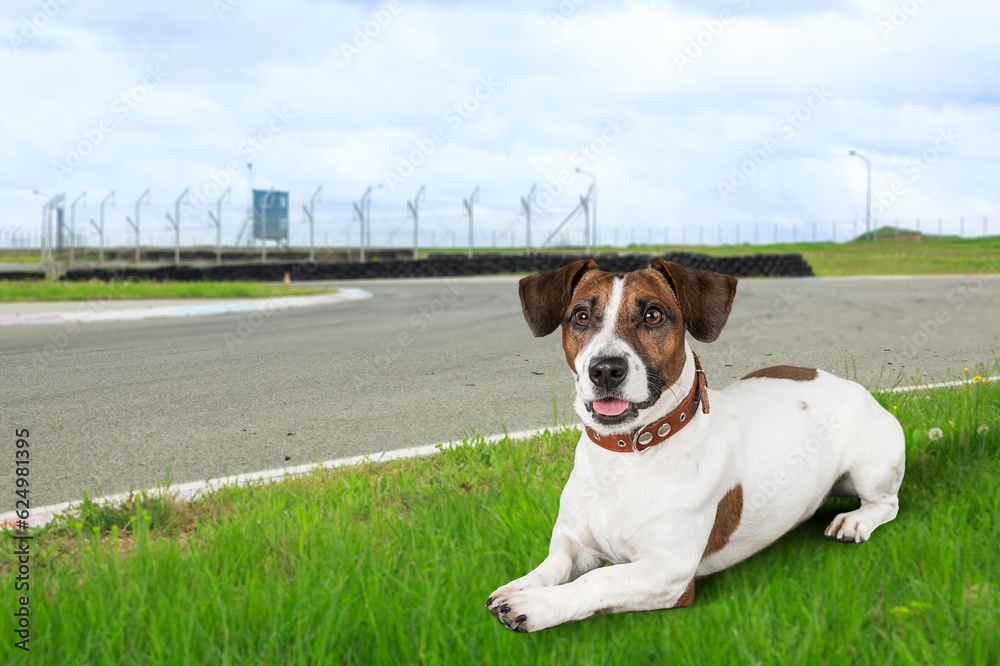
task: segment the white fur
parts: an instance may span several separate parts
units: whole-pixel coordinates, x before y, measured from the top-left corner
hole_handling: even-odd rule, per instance
[[[862,498],[861,508],[837,517],[827,529],[827,536],[843,541],[864,542],[877,526],[895,518],[898,508],[897,493],[904,471],[904,440],[900,424],[860,385],[820,371],[813,381],[764,378],[742,379],[721,390],[710,390],[710,414],[698,412],[690,424],[666,442],[640,453],[612,453],[592,444],[584,434],[577,446],[573,470],[564,488],[547,558],[533,571],[493,592],[487,606],[511,629],[534,631],[601,613],[673,608],[692,579],[727,568],[758,552],[811,516],[831,492],[842,491]],[[614,319],[607,315],[608,324],[580,354],[577,360],[577,410],[588,425],[596,425],[583,405],[588,396],[586,364],[595,354],[624,350],[630,364],[639,356],[613,332]],[[721,551],[702,558],[721,498],[738,483],[742,485],[744,508],[737,528]],[[648,423],[668,413],[686,393],[695,374],[693,356],[685,342],[686,363],[675,393],[667,391],[657,405],[641,412],[637,424]],[[613,307],[621,305],[621,281],[616,281],[611,300]]]

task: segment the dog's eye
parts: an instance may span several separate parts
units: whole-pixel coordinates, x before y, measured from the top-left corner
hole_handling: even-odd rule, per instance
[[[580,327],[585,327],[589,325],[590,320],[590,316],[589,311],[580,309],[576,311],[572,316],[572,320],[574,324]]]
[[[664,316],[662,311],[656,308],[651,307],[645,311],[644,318],[645,323],[649,326],[655,327],[660,325],[664,321]]]

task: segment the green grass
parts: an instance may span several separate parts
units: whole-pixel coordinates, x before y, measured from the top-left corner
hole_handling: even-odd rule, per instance
[[[593,254],[627,252],[661,254],[671,252],[689,252],[714,256],[741,256],[757,254],[801,253],[818,276],[958,274],[1000,273],[1000,236],[965,239],[950,237],[921,236],[919,240],[909,239],[893,240],[882,232],[875,242],[854,241],[849,243],[809,242],[752,245],[748,244],[712,246],[692,245],[638,245],[625,248],[605,246],[593,248]],[[582,248],[553,248],[548,252],[557,253],[580,252]],[[428,250],[427,254],[440,252],[461,254],[466,250]],[[515,249],[502,251],[523,252]]]
[[[505,630],[482,605],[491,590],[534,567],[545,555],[561,487],[571,467],[576,432],[547,434],[530,441],[453,448],[434,457],[320,472],[266,486],[223,490],[187,505],[136,497],[115,512],[90,504],[79,519],[68,518],[35,533],[31,574],[31,654],[15,651],[5,611],[0,661],[10,664],[160,664],[479,663],[522,664],[698,663],[994,664],[1000,662],[1000,562],[998,558],[1000,499],[1000,382],[979,382],[961,388],[879,396],[905,426],[908,458],[899,516],[861,546],[832,543],[821,535],[826,524],[843,505],[830,503],[814,518],[747,562],[699,581],[695,603],[690,609],[602,616],[526,636]],[[0,571],[5,609],[14,608],[11,538],[0,534]],[[928,439],[932,427],[944,430],[939,442]]]
[[[0,263],[25,264],[38,264],[41,259],[39,252],[26,252],[6,250],[0,250]]]
[[[39,281],[0,281],[0,302],[74,301],[105,300],[200,298],[220,299],[237,298],[268,298],[284,296],[296,296],[327,293],[334,293],[338,290],[329,287],[303,286],[299,283],[291,286],[250,282],[176,282],[120,281],[104,282],[95,280],[84,282],[58,282],[43,280]]]

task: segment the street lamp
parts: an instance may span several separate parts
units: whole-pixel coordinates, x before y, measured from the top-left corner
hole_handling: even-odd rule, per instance
[[[533,184],[526,197],[520,199],[526,220],[526,233],[525,256],[529,256],[531,252],[531,209],[536,192],[537,187],[537,183]]]
[[[371,198],[373,190],[382,188],[383,184],[369,185],[364,192],[359,202],[354,205],[354,209],[359,218],[360,224],[359,258],[361,262],[365,262],[365,250],[370,238],[370,210]]]
[[[591,178],[592,182],[592,190],[590,202],[590,245],[593,246],[597,244],[597,225],[596,176],[590,172],[577,167],[575,171]]]
[[[867,157],[853,150],[849,151],[849,155],[857,157],[865,162],[867,169],[866,204],[866,235],[869,241],[873,240],[871,229],[871,162]]]
[[[474,239],[473,216],[474,212],[474,204],[479,200],[479,185],[477,185],[468,199],[463,199],[463,204],[468,215],[469,231],[469,243],[468,256],[470,259],[473,257]]]
[[[71,266],[74,261],[74,254],[76,241],[75,226],[75,210],[78,203],[82,200],[84,201],[84,206],[86,206],[86,198],[87,192],[83,191],[71,204],[70,215],[70,245],[69,262]]]
[[[40,250],[40,260],[45,260],[46,234],[48,223],[48,219],[51,196],[37,189],[33,189],[33,194],[44,197],[46,201],[42,208],[41,225]]]
[[[419,227],[419,202],[425,195],[425,185],[422,184],[416,195],[412,201],[408,201],[407,205],[414,222],[413,231],[413,260],[417,260],[419,243],[418,237]]]

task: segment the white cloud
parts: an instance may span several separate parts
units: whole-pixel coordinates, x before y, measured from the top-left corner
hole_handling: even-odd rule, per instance
[[[146,186],[154,192],[148,215],[160,220],[183,188],[201,189],[232,162],[233,203],[226,209],[226,239],[233,239],[245,206],[246,161],[253,159],[257,185],[291,190],[294,233],[303,233],[297,212],[318,184],[325,186],[317,233],[340,241],[354,230],[350,202],[409,159],[414,171],[395,188],[375,192],[375,242],[406,223],[405,202],[426,182],[423,230],[465,239],[460,201],[479,183],[483,200],[476,218],[485,239],[516,226],[519,199],[532,184],[555,181],[612,118],[620,118],[628,128],[587,165],[598,177],[601,224],[609,241],[614,226],[661,240],[663,225],[690,225],[723,225],[799,221],[801,228],[854,219],[864,199],[864,166],[846,153],[855,148],[872,159],[874,189],[906,185],[885,212],[886,219],[945,218],[1000,219],[1000,58],[994,36],[1000,29],[1000,8],[991,2],[862,2],[826,5],[822,11],[776,2],[583,2],[553,27],[550,19],[561,3],[402,2],[386,21],[388,2],[361,5],[333,2],[237,3],[221,19],[209,3],[66,2],[28,39],[18,39],[44,3],[36,0],[0,6],[0,139],[0,229],[35,229],[40,201],[31,190],[77,192],[88,189],[91,201],[116,188],[119,203],[108,223],[112,243],[126,238],[125,213]],[[573,206],[590,181],[574,174],[564,194],[536,217],[538,240]],[[107,118],[115,126],[61,182],[52,170]],[[124,117],[114,112],[115,101],[141,85],[148,67],[160,67],[167,75]],[[911,162],[949,127],[958,138],[914,179]],[[244,150],[246,139],[259,137],[278,108],[294,118],[259,150]],[[203,212],[189,219],[186,240],[212,236]],[[718,190],[741,170],[752,173],[726,197]],[[159,222],[147,227],[151,242],[168,242]],[[804,114],[817,87],[830,98]],[[412,157],[440,129],[431,155]],[[484,78],[497,83],[487,95],[478,94]]]

